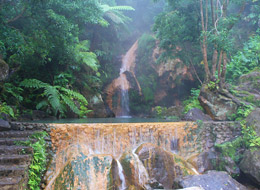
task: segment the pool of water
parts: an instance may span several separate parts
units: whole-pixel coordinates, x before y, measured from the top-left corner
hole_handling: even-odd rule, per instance
[[[147,123],[154,122],[152,123],[161,122],[176,122],[176,119],[168,119],[150,118],[85,118],[81,119],[69,119],[51,120],[44,120],[36,121],[36,123]]]

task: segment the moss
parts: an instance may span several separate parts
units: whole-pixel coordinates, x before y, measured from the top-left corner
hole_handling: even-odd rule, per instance
[[[228,161],[226,160],[228,157],[234,161],[234,163],[237,164],[241,160],[242,156],[237,150],[243,146],[243,141],[242,137],[239,137],[234,140],[235,141],[230,142],[222,143],[224,144],[219,144],[215,145],[216,150],[221,153],[217,164],[216,161],[214,161],[212,162],[213,166],[218,170],[221,171],[225,170],[225,167],[229,165]],[[234,166],[233,170],[237,170],[237,166],[235,165]],[[236,177],[236,176],[232,174],[231,173],[232,177]]]

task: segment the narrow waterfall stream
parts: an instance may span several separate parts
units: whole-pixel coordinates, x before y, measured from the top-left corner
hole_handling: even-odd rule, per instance
[[[118,168],[118,172],[120,180],[121,180],[121,187],[120,185],[119,190],[126,190],[127,189],[125,176],[124,175],[122,166],[120,162],[118,161],[120,160],[116,160]]]

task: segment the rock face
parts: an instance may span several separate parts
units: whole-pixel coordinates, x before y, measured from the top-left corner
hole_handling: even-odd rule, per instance
[[[240,184],[229,176],[226,172],[209,171],[207,174],[200,175],[194,176],[188,176],[177,180],[174,187],[177,188],[185,188],[192,187],[196,186],[201,187],[206,190],[221,190],[219,189],[226,190],[247,190],[247,188]]]
[[[204,109],[208,115],[210,115],[213,120],[218,121],[227,121],[230,116],[235,113],[238,107],[231,99],[221,94],[215,90],[210,90],[208,86],[209,85],[204,84],[203,86],[202,84],[201,91],[199,96],[199,100],[201,105]]]
[[[251,150],[247,150],[244,155],[244,157],[239,166],[242,171],[254,181],[259,184],[260,184],[260,149],[259,149],[255,151]]]
[[[190,110],[189,109],[188,113],[186,113],[183,119],[183,120],[188,121],[195,121],[199,120],[204,121],[212,121],[211,117],[208,115],[204,114],[201,110],[197,108],[194,108]]]
[[[9,72],[9,66],[8,65],[4,60],[0,59],[0,81],[3,81],[7,79]]]

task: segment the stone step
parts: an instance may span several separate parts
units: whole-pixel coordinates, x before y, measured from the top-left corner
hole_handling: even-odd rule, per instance
[[[13,178],[5,177],[1,177],[0,180],[0,189],[3,190],[21,190],[23,185],[23,178],[21,177]]]
[[[29,137],[36,132],[38,131],[2,131],[4,132],[0,132],[0,138],[27,138]]]
[[[25,146],[20,146],[14,145],[8,146],[4,145],[0,145],[0,155],[7,155],[22,154],[29,154],[33,152],[33,149],[31,147]]]
[[[0,146],[3,145],[16,145],[16,142],[22,141],[26,141],[29,139],[27,138],[0,138]]]
[[[0,165],[26,165],[30,163],[31,159],[31,155],[0,155]]]
[[[28,169],[28,165],[24,165],[10,166],[1,165],[0,168],[0,178],[3,177],[20,177],[25,175],[25,171]]]

